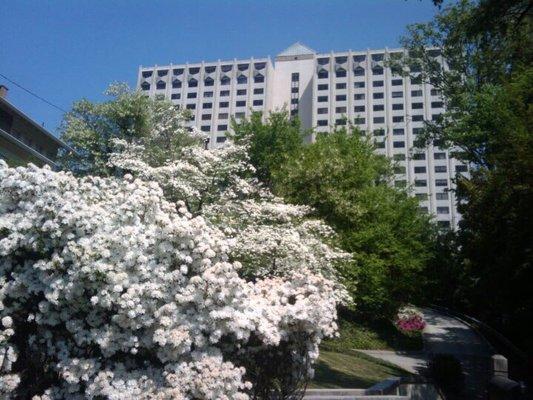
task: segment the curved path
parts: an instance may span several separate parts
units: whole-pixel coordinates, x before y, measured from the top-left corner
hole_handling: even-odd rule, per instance
[[[460,360],[465,374],[465,399],[486,399],[486,387],[489,377],[490,357],[493,353],[489,344],[468,325],[452,317],[432,309],[421,309],[427,324],[423,334],[424,352],[364,351],[364,353],[374,357],[379,358],[399,366],[412,373],[422,374],[426,373],[427,362],[433,354],[441,353],[454,355]]]

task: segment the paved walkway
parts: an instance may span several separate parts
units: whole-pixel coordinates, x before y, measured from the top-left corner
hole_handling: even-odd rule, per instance
[[[467,325],[456,319],[431,309],[421,309],[427,324],[423,334],[424,352],[402,352],[361,350],[366,354],[392,363],[412,373],[425,374],[427,367],[427,360],[434,354],[441,353],[454,355],[460,360],[465,374],[465,399],[485,399],[486,393],[486,384],[488,380],[488,370],[492,353],[491,349],[484,339]]]

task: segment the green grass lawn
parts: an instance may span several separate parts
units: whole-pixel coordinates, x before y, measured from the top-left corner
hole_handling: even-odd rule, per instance
[[[416,350],[422,350],[423,346],[421,335],[414,337],[407,336],[398,331],[391,322],[387,321],[369,323],[371,322],[341,319],[339,322],[339,329],[340,337],[324,341],[322,347],[327,350],[342,352],[353,349],[380,350],[395,350],[399,351]]]
[[[367,388],[378,382],[390,377],[411,375],[409,373],[391,364],[373,358],[357,352],[358,351],[349,350],[341,353],[333,351],[321,350],[319,359],[315,367],[315,376],[310,385],[311,388]]]

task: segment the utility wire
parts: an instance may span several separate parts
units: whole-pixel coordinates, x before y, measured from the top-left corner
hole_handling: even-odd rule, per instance
[[[26,92],[42,101],[51,106],[65,113],[69,112],[60,107],[54,104],[40,96],[22,86],[16,82],[1,73],[0,72],[0,76],[7,80],[8,81]]]

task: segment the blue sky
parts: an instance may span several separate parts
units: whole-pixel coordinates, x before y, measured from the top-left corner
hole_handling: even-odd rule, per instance
[[[64,109],[69,109],[73,102],[81,98],[99,101],[104,99],[103,92],[110,83],[116,81],[126,82],[134,87],[139,65],[149,65],[240,58],[274,56],[295,41],[299,41],[318,51],[395,47],[407,24],[430,20],[436,11],[431,0],[247,0],[207,0],[203,1],[137,0],[0,0],[1,19],[0,28],[0,73],[15,81]],[[63,113],[20,90],[0,76],[0,83],[10,87],[8,100],[55,134]]]

